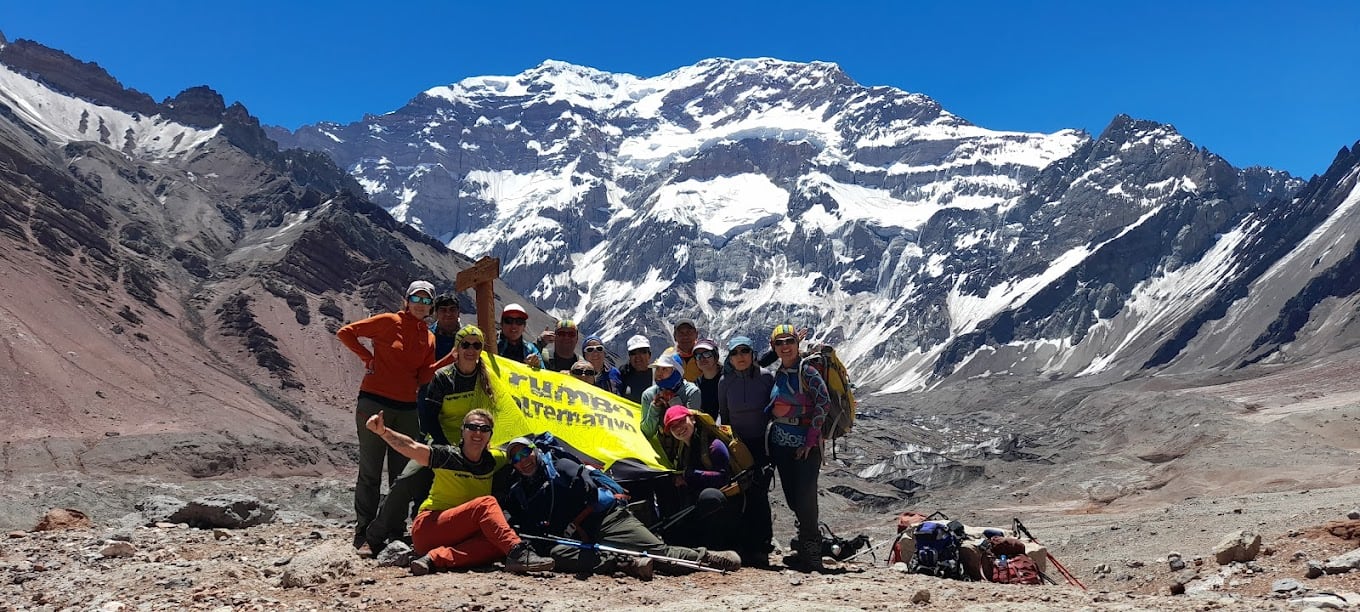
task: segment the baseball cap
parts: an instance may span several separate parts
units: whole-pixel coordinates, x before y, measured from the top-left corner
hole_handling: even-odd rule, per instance
[[[687,318],[683,318],[676,322],[673,328],[675,331],[682,327],[687,326],[697,330],[697,326],[693,319]]]
[[[575,330],[578,328],[574,320],[568,319],[564,319],[559,321],[555,329],[559,331],[566,330]]]
[[[730,339],[727,344],[728,352],[740,346],[746,346],[749,348],[753,347],[751,339],[745,336],[737,336]]]
[[[517,314],[524,318],[528,318],[528,315],[523,306],[517,303],[511,303],[504,306],[501,313],[501,317],[505,317],[509,314]]]
[[[697,341],[694,346],[695,351],[705,349],[717,352],[717,345],[715,341],[709,338],[705,338]]]
[[[640,335],[634,335],[627,340],[627,351],[632,351],[641,348],[645,348],[650,349],[650,341],[646,336]]]
[[[684,420],[689,414],[689,410],[686,406],[680,405],[674,405],[669,408],[664,415],[663,424],[663,431],[668,432],[674,424]]]
[[[432,299],[435,295],[434,287],[430,282],[422,280],[416,280],[409,284],[405,294],[408,297],[418,292],[423,291],[429,294]]]
[[[683,363],[673,347],[667,347],[656,359],[650,366],[652,368],[662,367],[677,368],[683,369]]]
[[[534,445],[532,441],[528,437],[520,436],[511,440],[501,447],[504,451],[509,451],[516,446],[524,446],[533,447]]]

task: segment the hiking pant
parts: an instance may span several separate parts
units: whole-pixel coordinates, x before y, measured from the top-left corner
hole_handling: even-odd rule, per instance
[[[770,458],[776,467],[787,504],[794,513],[797,523],[797,536],[800,542],[821,542],[819,523],[818,494],[818,480],[821,462],[821,448],[813,448],[806,458],[800,460],[795,458],[798,448],[772,445],[770,447]]]
[[[429,555],[434,568],[446,569],[485,566],[503,558],[521,540],[508,524],[500,507],[493,496],[481,496],[458,506],[440,511],[429,510],[419,513],[412,525],[413,547],[417,555]]]
[[[729,499],[729,504],[734,506],[738,515],[736,535],[737,550],[741,554],[744,566],[762,567],[769,565],[769,555],[774,549],[773,542],[773,525],[769,494],[771,479],[762,471],[749,488],[743,490],[742,494]],[[756,469],[770,464],[765,452],[764,440],[755,439],[750,441],[742,440],[751,451]]]
[[[419,436],[418,413],[414,410],[389,410],[382,404],[368,397],[360,397],[357,402],[355,416],[359,446],[359,469],[355,489],[354,506],[357,520],[355,546],[360,546],[369,525],[376,516],[380,500],[383,465],[386,459],[389,486],[394,483],[406,464],[406,458],[390,447],[382,438],[368,430],[365,424],[368,418],[380,411],[384,411],[384,424],[389,428],[414,438]]]
[[[597,531],[593,534],[592,542],[629,550],[699,562],[706,554],[705,550],[668,545],[650,531],[624,507],[616,505],[605,514]],[[567,545],[554,545],[548,553],[555,561],[555,569],[562,572],[579,573],[610,573],[617,568],[618,557]],[[686,569],[668,565],[663,564],[663,569],[676,574]]]
[[[417,509],[428,497],[434,478],[433,470],[414,461],[408,461],[405,468],[391,486],[376,515],[367,528],[367,539],[371,545],[398,539],[405,534],[406,519],[414,513],[412,508]]]

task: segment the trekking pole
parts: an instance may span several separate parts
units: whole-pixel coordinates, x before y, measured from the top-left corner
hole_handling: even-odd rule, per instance
[[[877,564],[877,559],[875,550],[882,547],[887,544],[890,544],[896,540],[891,540],[872,545],[846,558],[841,562],[848,562],[866,553],[871,553],[874,559],[874,563]]]
[[[1087,588],[1070,571],[1065,568],[1057,558],[1053,555],[1051,551],[1047,551],[1047,556],[1059,571],[1069,582],[1087,591]],[[1018,518],[1013,518],[1013,529],[1015,533],[1020,534],[1022,533],[1036,544],[1043,545],[1023,524]]]
[[[704,565],[701,562],[654,554],[646,551],[638,551],[611,546],[606,544],[590,543],[552,536],[541,536],[521,534],[521,538],[548,542],[556,544],[569,546],[583,550],[593,550],[600,554],[649,558],[653,560],[691,569],[726,574],[725,570]]]

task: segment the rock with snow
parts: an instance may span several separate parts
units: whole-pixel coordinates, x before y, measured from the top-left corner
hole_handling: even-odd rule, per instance
[[[1239,530],[1224,537],[1213,549],[1213,553],[1218,564],[1225,565],[1235,562],[1245,562],[1254,560],[1261,550],[1261,537],[1253,532],[1243,530]]]

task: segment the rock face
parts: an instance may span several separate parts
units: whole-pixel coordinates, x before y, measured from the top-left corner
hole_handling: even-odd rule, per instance
[[[250,496],[228,494],[198,498],[188,502],[165,496],[154,496],[137,505],[147,524],[166,523],[183,523],[200,528],[219,528],[238,529],[271,522],[275,516],[276,508]]]

